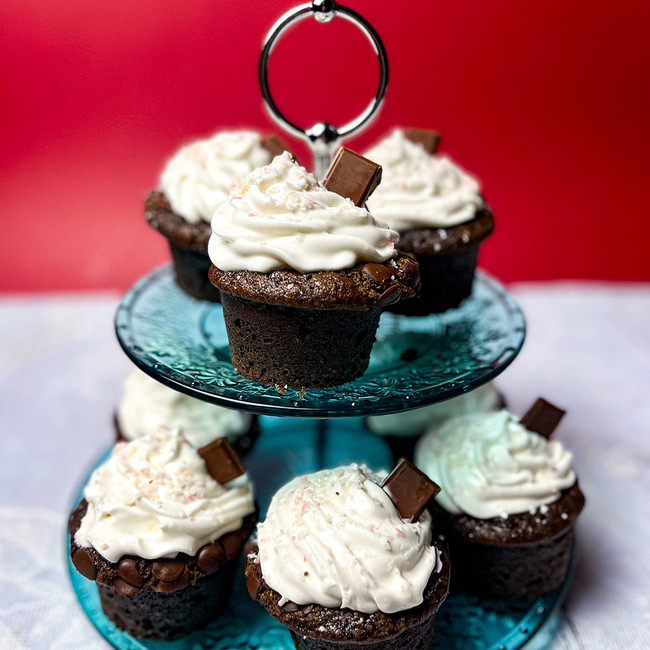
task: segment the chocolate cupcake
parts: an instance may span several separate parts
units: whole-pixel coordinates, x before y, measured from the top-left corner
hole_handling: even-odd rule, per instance
[[[495,411],[505,406],[504,398],[491,382],[471,391],[445,401],[429,405],[424,407],[392,414],[366,417],[365,421],[367,428],[374,433],[384,438],[392,451],[394,459],[405,458],[413,460],[416,444],[419,438],[427,429],[439,426],[447,420],[451,418],[474,413],[482,413]]]
[[[259,434],[258,415],[223,407],[196,399],[168,387],[150,377],[138,369],[134,369],[124,381],[122,397],[117,409],[115,420],[117,441],[129,441],[155,433],[162,427],[173,429],[180,429],[182,435],[194,448],[199,449],[211,443],[218,438],[226,437],[240,456],[250,451]]]
[[[94,472],[84,492],[84,498],[70,517],[70,554],[74,565],[83,576],[96,581],[104,613],[119,628],[136,637],[155,639],[172,639],[204,626],[217,615],[229,596],[238,557],[257,520],[251,484],[226,439],[221,439],[198,452],[175,431],[162,429],[156,434],[127,443],[118,443],[109,459]]]
[[[365,372],[382,308],[415,294],[419,281],[418,265],[408,256],[398,255],[394,245],[398,234],[377,224],[366,209],[320,184],[286,152],[267,165],[251,173],[236,185],[229,198],[215,213],[209,245],[211,281],[220,289],[233,366],[240,375],[267,385],[301,388],[324,387],[346,383]],[[340,171],[357,184],[341,190],[353,195],[360,187],[364,190],[355,199],[362,205],[381,171],[376,165],[344,149],[330,171],[328,187],[335,186]],[[353,169],[345,170],[345,164],[351,157]]]
[[[151,226],[167,238],[174,264],[176,281],[183,291],[196,298],[211,301],[219,301],[219,293],[207,278],[210,263],[207,253],[207,246],[211,231],[210,222],[215,210],[227,197],[235,182],[250,171],[269,162],[273,156],[284,151],[284,143],[274,135],[263,141],[258,133],[248,130],[226,130],[217,133],[209,138],[196,141],[180,149],[168,162],[162,174],[159,188],[148,195],[145,204],[145,216]]]
[[[368,201],[368,206],[375,217],[400,233],[398,245],[399,251],[413,253],[421,266],[422,286],[419,298],[392,306],[390,311],[411,315],[423,315],[440,312],[456,307],[471,294],[480,244],[493,230],[494,224],[492,213],[482,199],[478,182],[466,173],[447,157],[436,153],[440,137],[436,132],[417,129],[396,130],[364,154],[381,164],[384,170],[382,184]]]
[[[263,605],[271,615],[289,628],[296,647],[301,650],[429,649],[432,643],[436,613],[448,592],[449,562],[444,543],[432,532],[431,516],[427,511],[402,513],[392,499],[400,492],[399,487],[389,495],[391,481],[386,478],[381,488],[381,479],[366,467],[354,464],[293,479],[274,496],[265,521],[259,525],[257,543],[247,549],[246,572],[249,595]],[[404,502],[411,499],[401,492]]]
[[[522,422],[504,409],[495,413],[465,416],[453,419],[427,433],[417,444],[415,458],[418,466],[440,484],[441,489],[432,508],[435,516],[446,522],[454,569],[453,586],[473,591],[484,597],[508,600],[527,600],[536,598],[559,587],[567,575],[572,551],[574,524],[584,505],[585,500],[571,466],[571,454],[556,440],[551,441],[533,429],[549,434],[559,418],[550,427],[548,418],[543,426]]]

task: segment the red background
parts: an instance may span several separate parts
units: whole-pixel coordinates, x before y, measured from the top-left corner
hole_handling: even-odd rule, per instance
[[[480,265],[505,281],[568,278],[649,280],[650,148],[650,4],[645,0],[594,1],[576,0],[467,0],[460,2],[346,0],[375,26],[385,42],[392,70],[387,96],[380,115],[364,133],[345,142],[350,148],[363,149],[396,124],[436,128],[443,133],[442,149],[481,179],[498,228],[484,246]],[[161,0],[88,1],[4,0],[0,8],[0,114],[1,150],[0,198],[3,248],[0,291],[124,288],[169,256],[163,238],[146,226],[142,214],[143,198],[156,184],[164,162],[181,144],[228,126],[252,126],[268,131],[277,129],[264,110],[257,82],[258,51],[269,28],[295,1],[196,0],[190,4]],[[321,26],[310,18],[284,37],[271,57],[270,77],[275,98],[292,119],[306,125],[322,120],[340,124],[363,109],[377,84],[377,62],[363,36],[343,19]],[[304,162],[309,160],[304,144],[286,137]]]

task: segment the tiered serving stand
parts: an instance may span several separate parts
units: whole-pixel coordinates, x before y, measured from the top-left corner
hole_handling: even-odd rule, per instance
[[[264,386],[241,377],[232,367],[221,305],[200,301],[183,293],[175,283],[171,266],[164,266],[145,276],[128,291],[118,308],[115,321],[117,337],[126,354],[143,371],[172,388],[207,402],[260,414],[261,436],[244,462],[256,486],[262,520],[272,494],[293,476],[352,462],[364,462],[374,469],[391,469],[393,462],[387,444],[364,426],[363,416],[400,412],[458,396],[494,379],[511,363],[521,349],[525,335],[525,321],[518,304],[499,282],[478,271],[473,292],[457,309],[424,317],[407,317],[386,313],[382,315],[368,370],[358,379],[338,387],[303,390]],[[379,36],[358,13],[326,0],[301,6],[284,15],[269,32],[260,63],[260,83],[268,108],[284,126],[307,137],[313,146],[316,166],[323,170],[338,138],[357,130],[373,115],[382,100],[388,76],[387,59]],[[368,37],[379,56],[381,76],[375,100],[359,118],[339,130],[322,122],[305,131],[285,121],[271,98],[265,72],[274,40],[292,23],[311,14],[323,23],[338,15],[356,23]],[[559,589],[538,600],[519,603],[489,601],[464,593],[452,593],[438,612],[434,649],[508,650],[545,647],[553,633],[556,611],[568,585],[568,578]],[[247,596],[242,568],[227,609],[209,627],[172,642],[138,640],[117,629],[103,614],[95,584],[82,577],[69,562],[69,572],[74,591],[92,623],[111,644],[122,650],[146,649],[153,650],[289,650],[294,647],[288,631]]]

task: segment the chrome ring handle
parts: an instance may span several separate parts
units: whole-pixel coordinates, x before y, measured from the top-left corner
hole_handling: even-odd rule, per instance
[[[277,20],[266,37],[259,62],[259,82],[263,98],[270,113],[279,125],[295,135],[305,137],[311,145],[314,155],[314,174],[322,179],[329,166],[333,152],[339,140],[356,132],[366,125],[378,110],[384,98],[388,81],[388,60],[383,42],[371,24],[357,12],[332,0],[315,0],[290,10]],[[367,37],[378,57],[380,73],[378,86],[374,97],[361,114],[343,126],[337,127],[327,122],[319,122],[308,128],[302,128],[285,117],[275,102],[270,91],[268,79],[268,67],[271,53],[277,40],[290,25],[311,15],[319,22],[326,23],[339,16],[355,24]]]

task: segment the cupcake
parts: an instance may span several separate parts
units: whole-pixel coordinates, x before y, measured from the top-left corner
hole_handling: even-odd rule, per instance
[[[289,628],[296,647],[301,650],[427,649],[431,647],[436,613],[448,592],[449,563],[445,545],[433,534],[431,516],[426,510],[419,516],[404,516],[393,501],[385,482],[365,466],[353,464],[293,479],[273,496],[265,522],[259,524],[257,542],[247,547],[246,573],[249,595],[263,605],[272,616]]]
[[[397,130],[367,151],[365,155],[381,164],[384,170],[382,184],[368,201],[368,207],[375,217],[400,233],[398,250],[414,254],[421,266],[422,284],[420,296],[414,300],[393,305],[391,311],[412,315],[423,315],[440,312],[456,307],[471,294],[480,243],[493,231],[493,216],[481,197],[479,183],[448,158],[436,153],[439,137],[436,132],[417,129]]]
[[[416,464],[442,486],[435,500],[434,513],[446,522],[454,570],[454,586],[471,590],[484,597],[508,600],[527,600],[536,598],[559,587],[568,572],[572,548],[574,524],[584,505],[585,501],[571,466],[571,455],[559,441],[551,440],[532,429],[538,429],[548,435],[553,426],[544,428],[523,422],[507,411],[501,410],[494,413],[469,415],[449,420],[420,439],[415,454]]]
[[[162,174],[159,188],[149,194],[145,203],[145,216],[151,226],[167,238],[174,264],[176,281],[182,290],[195,298],[212,301],[219,301],[219,293],[208,280],[207,275],[210,264],[207,254],[207,245],[210,234],[210,222],[215,210],[227,197],[235,182],[250,171],[269,162],[274,155],[284,150],[284,143],[274,135],[263,141],[258,133],[248,130],[220,131],[209,138],[196,141],[180,149],[168,162]]]
[[[398,234],[378,223],[362,205],[381,171],[377,165],[343,149],[330,170],[329,183],[335,186],[341,170],[349,184],[340,190],[356,197],[358,203],[320,184],[285,151],[268,165],[250,173],[234,187],[228,200],[215,211],[208,251],[212,262],[209,279],[220,289],[233,366],[240,375],[263,384],[297,388],[326,387],[345,383],[361,375],[366,370],[382,308],[403,298],[415,295],[419,280],[418,265],[408,256],[399,255],[394,246]],[[368,191],[357,192],[360,186]]]
[[[228,598],[239,554],[256,521],[256,511],[251,483],[225,439],[221,439],[198,453],[177,431],[162,429],[155,434],[116,445],[109,459],[93,473],[84,491],[84,497],[70,517],[70,553],[73,564],[82,575],[97,582],[101,603],[106,616],[119,628],[136,637],[156,639],[172,639],[203,626],[215,617]]]
[[[211,443],[218,438],[227,437],[239,455],[243,455],[251,449],[259,434],[258,416],[234,409],[226,408],[196,399],[168,387],[150,377],[137,368],[124,380],[122,398],[117,408],[115,421],[117,440],[129,441],[157,432],[160,427],[179,428],[184,438],[195,448],[199,449]]]
[[[424,407],[392,414],[366,417],[365,422],[368,429],[386,440],[396,460],[403,457],[412,460],[414,455],[415,446],[419,438],[427,429],[439,426],[448,419],[462,415],[495,411],[504,407],[504,401],[501,394],[491,382],[453,398]]]

